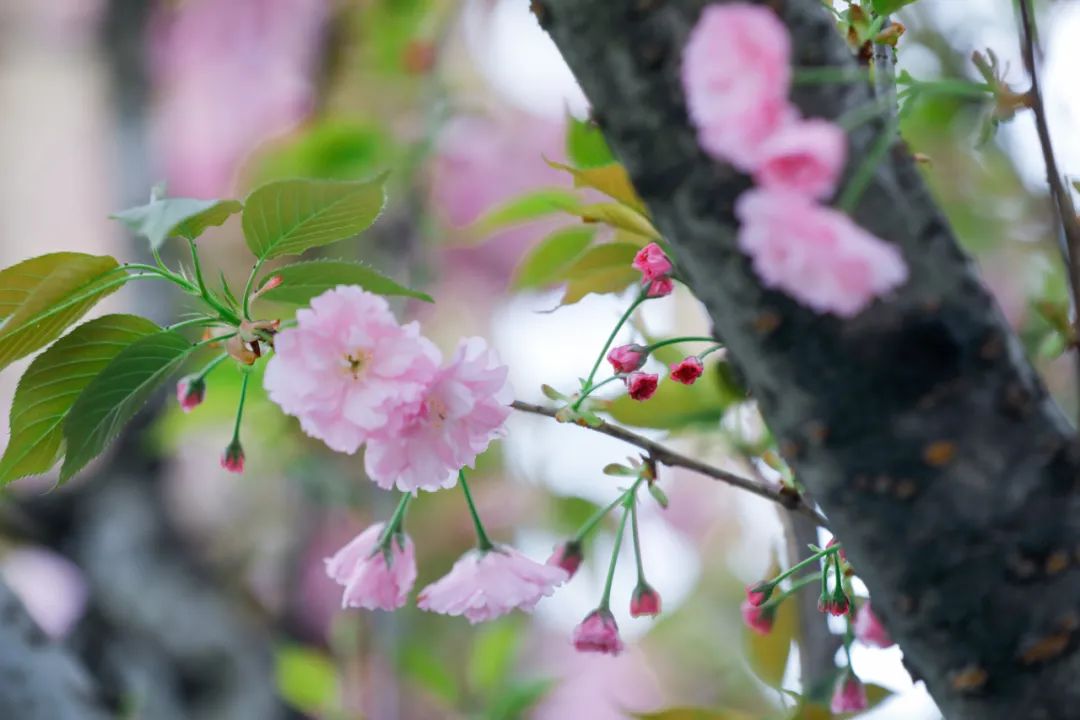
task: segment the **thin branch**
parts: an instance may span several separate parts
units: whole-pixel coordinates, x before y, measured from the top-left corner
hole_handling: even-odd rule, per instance
[[[723,482],[779,504],[789,510],[800,513],[810,518],[822,527],[828,527],[826,518],[816,509],[807,504],[801,497],[781,493],[780,489],[767,486],[678,453],[658,443],[619,426],[603,422],[596,426],[581,426],[599,433],[610,436],[636,446],[649,453],[655,461],[671,467],[681,467]],[[513,401],[512,407],[520,411],[554,418],[557,410],[521,401]]]
[[[1031,80],[1031,106],[1035,116],[1037,131],[1046,166],[1048,183],[1065,236],[1067,248],[1067,267],[1073,299],[1073,318],[1075,335],[1080,338],[1080,220],[1073,205],[1071,195],[1063,182],[1057,163],[1051,140],[1047,118],[1037,74],[1035,51],[1035,34],[1033,14],[1030,0],[1019,0],[1022,33],[1021,48],[1023,59]],[[1080,393],[1080,351],[1077,355],[1078,389]]]

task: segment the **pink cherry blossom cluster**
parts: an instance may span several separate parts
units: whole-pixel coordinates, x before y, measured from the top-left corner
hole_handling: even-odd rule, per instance
[[[752,176],[757,186],[737,200],[736,214],[742,225],[737,240],[740,248],[752,258],[754,268],[766,287],[779,289],[817,312],[851,317],[907,280],[907,266],[896,248],[857,226],[844,213],[818,203],[834,195],[846,160],[846,134],[837,124],[819,119],[803,119],[788,99],[792,78],[790,37],[783,23],[767,7],[738,2],[706,7],[684,50],[682,76],[688,111],[704,151]]]

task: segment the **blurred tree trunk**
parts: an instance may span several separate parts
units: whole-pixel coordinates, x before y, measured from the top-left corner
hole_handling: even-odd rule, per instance
[[[1080,452],[1074,432],[1039,380],[923,183],[909,150],[900,142],[892,143],[854,215],[857,222],[902,249],[911,278],[894,296],[847,321],[815,314],[782,294],[765,290],[735,242],[734,202],[750,181],[702,153],[687,117],[680,82],[681,50],[706,0],[615,2],[608,0],[534,0],[532,7],[557,44],[589,97],[596,118],[672,247],[691,287],[704,303],[793,467],[821,505],[874,598],[874,607],[903,648],[907,665],[923,679],[949,720],[1074,719],[1079,702],[1080,562]],[[819,0],[771,1],[792,32],[795,66],[855,68],[857,63]],[[796,86],[792,98],[806,115],[832,118],[875,101],[869,81]],[[851,132],[849,174],[868,154],[888,122],[884,116]]]

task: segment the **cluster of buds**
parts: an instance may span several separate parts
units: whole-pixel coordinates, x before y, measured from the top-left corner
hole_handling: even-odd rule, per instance
[[[650,243],[637,253],[633,261],[633,267],[642,273],[642,286],[647,297],[652,298],[665,297],[673,292],[674,286],[672,278],[674,269],[673,264],[660,246],[656,243]]]
[[[859,4],[851,3],[841,15],[840,29],[850,45],[859,55],[860,59],[868,61],[872,57],[874,44],[888,45],[895,48],[901,36],[906,32],[906,28],[901,22],[889,21],[884,17]]]

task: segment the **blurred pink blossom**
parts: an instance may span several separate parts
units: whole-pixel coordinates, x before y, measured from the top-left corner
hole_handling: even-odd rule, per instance
[[[834,193],[846,159],[846,135],[842,129],[833,123],[817,119],[790,122],[765,141],[761,148],[760,162],[754,173],[754,179],[759,186],[766,189],[788,191],[819,199],[829,198]]]
[[[880,648],[887,648],[895,644],[890,635],[873,612],[869,600],[857,610],[854,622],[854,631],[856,638],[868,646]]]
[[[849,670],[837,684],[830,702],[830,708],[833,713],[846,713],[859,712],[868,708],[868,701],[864,685]]]
[[[551,595],[556,587],[568,579],[568,573],[560,567],[535,562],[511,547],[503,546],[489,551],[471,550],[462,556],[447,575],[423,589],[418,597],[418,607],[424,610],[449,615],[463,615],[473,624],[502,616],[516,608],[530,613],[542,598]]]
[[[81,572],[77,566],[66,558],[54,552],[39,548],[25,547],[8,552],[0,562],[0,575],[15,595],[19,597],[30,616],[46,634],[53,638],[60,638],[66,635],[83,614],[88,595],[87,587]]]
[[[236,172],[247,155],[263,142],[295,128],[311,111],[315,102],[312,78],[316,71],[328,5],[327,0],[187,0],[182,3],[159,3],[151,27],[151,79],[156,95],[152,132],[173,194],[206,197],[227,196],[233,189]]]
[[[590,720],[623,720],[636,714],[656,711],[665,704],[658,680],[649,667],[645,653],[639,650],[629,650],[616,657],[574,651],[569,643],[562,643],[545,654],[544,664],[547,671],[557,677],[559,681],[533,712],[533,720],[567,720],[571,718],[586,718]]]
[[[812,199],[793,193],[751,189],[736,201],[736,214],[742,224],[738,233],[738,246],[753,259],[753,267],[765,286],[782,291],[817,312],[849,317],[859,313],[875,299],[893,290],[907,279],[907,267],[898,249],[861,228],[842,212],[816,204]]]
[[[350,607],[391,611],[404,605],[417,576],[414,545],[410,537],[404,536],[403,545],[395,538],[390,539],[390,552],[386,556],[378,545],[386,523],[378,523],[368,528],[342,548],[332,557],[325,560],[327,575],[344,588],[342,599],[342,608]]]

